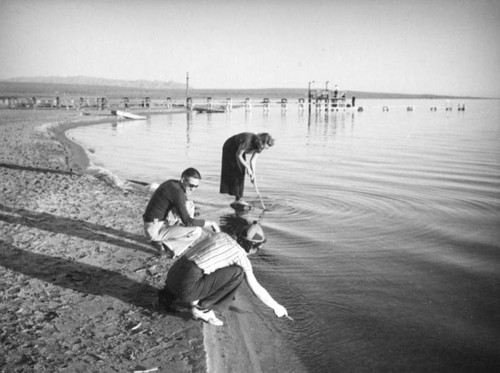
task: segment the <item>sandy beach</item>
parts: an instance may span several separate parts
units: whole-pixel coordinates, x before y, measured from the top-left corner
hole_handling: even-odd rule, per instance
[[[129,372],[151,370],[161,372],[270,372],[287,365],[274,350],[284,342],[274,333],[272,311],[256,305],[247,287],[242,288],[231,311],[223,317],[225,326],[218,328],[192,320],[189,314],[170,314],[159,309],[155,292],[163,285],[172,260],[158,256],[148,243],[142,233],[141,217],[149,196],[144,189],[101,172],[91,165],[84,149],[65,138],[64,132],[72,127],[110,121],[110,117],[101,114],[82,116],[78,111],[56,110],[6,110],[0,110],[0,176],[1,182],[0,205],[0,282],[1,286],[0,339],[0,372]]]
[[[130,372],[150,370],[161,372],[271,372],[289,365],[300,371],[304,370],[276,352],[285,344],[276,334],[273,314],[256,300],[246,286],[242,287],[233,306],[223,317],[224,327],[214,327],[191,319],[189,314],[170,314],[158,308],[156,293],[163,284],[173,260],[158,256],[143,236],[141,215],[150,196],[144,187],[122,180],[90,164],[86,151],[66,138],[65,131],[73,127],[111,121],[110,117],[97,112],[82,116],[78,111],[56,110],[22,110],[0,109],[0,176],[1,182],[0,205],[0,285],[2,297],[0,315],[0,372]]]
[[[140,217],[148,197],[144,192],[117,188],[101,178],[81,173],[86,163],[84,151],[61,140],[62,130],[78,124],[92,123],[104,119],[93,116],[81,116],[78,112],[62,110],[0,110],[0,177],[1,181],[0,206],[0,281],[1,295],[0,330],[0,368],[2,372],[128,372],[158,368],[158,372],[206,372],[206,356],[203,344],[202,325],[185,315],[173,315],[158,310],[156,291],[163,283],[171,260],[158,257],[143,237]]]

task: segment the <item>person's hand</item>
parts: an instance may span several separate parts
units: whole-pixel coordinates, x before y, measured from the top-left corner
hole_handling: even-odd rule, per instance
[[[288,316],[288,314],[286,308],[279,304],[277,304],[274,309],[274,311],[277,317],[279,317],[279,318],[284,316]]]
[[[216,222],[212,221],[210,221],[209,224],[213,231],[215,232],[219,232],[221,231],[220,228]]]
[[[249,169],[246,170],[249,177],[252,183],[254,182],[254,176],[253,172]]]

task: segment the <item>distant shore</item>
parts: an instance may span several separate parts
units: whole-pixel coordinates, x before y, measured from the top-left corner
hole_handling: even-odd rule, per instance
[[[307,81],[302,88],[270,88],[248,89],[217,89],[175,88],[168,88],[162,89],[146,87],[141,88],[135,87],[128,87],[78,84],[59,84],[0,81],[0,96],[10,96],[29,97],[33,96],[48,97],[65,96],[74,98],[96,96],[101,96],[113,99],[121,99],[125,97],[138,98],[164,99],[169,96],[174,100],[182,102],[188,97],[203,99],[210,97],[215,99],[238,98],[249,97],[260,100],[266,97],[272,99],[286,98],[291,99],[306,98],[308,93]],[[476,99],[497,99],[499,98],[487,97],[441,95],[426,93],[417,94],[370,92],[351,90],[347,87],[339,87],[339,91],[346,91],[349,97],[355,97],[359,99]],[[311,91],[324,90],[324,86],[316,85],[311,85]]]

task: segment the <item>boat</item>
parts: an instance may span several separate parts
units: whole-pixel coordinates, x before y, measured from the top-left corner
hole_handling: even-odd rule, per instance
[[[118,110],[111,110],[111,114],[114,115],[126,118],[127,119],[147,119],[147,117],[145,116],[135,114],[122,111]]]
[[[197,107],[194,107],[193,110],[199,113],[223,113],[227,111],[225,109],[220,107],[216,108]]]

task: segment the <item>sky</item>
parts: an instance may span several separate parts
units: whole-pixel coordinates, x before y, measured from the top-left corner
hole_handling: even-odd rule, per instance
[[[40,76],[84,76],[114,79],[136,80],[140,79],[185,82],[187,73],[192,88],[309,88],[334,88],[371,92],[423,94],[466,95],[486,97],[500,97],[500,0],[200,0],[0,0],[0,79]]]

